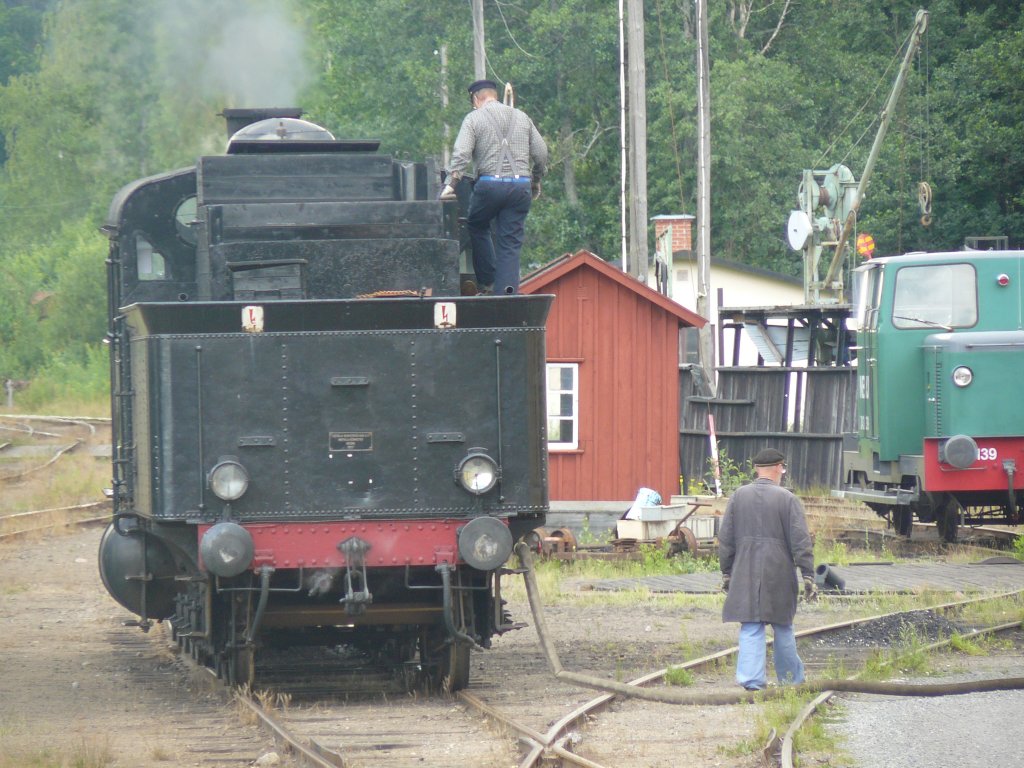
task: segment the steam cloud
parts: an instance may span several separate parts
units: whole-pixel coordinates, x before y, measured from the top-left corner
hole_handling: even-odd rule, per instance
[[[225,107],[270,106],[297,106],[300,92],[313,78],[306,52],[306,38],[291,12],[290,3],[270,0],[176,0],[172,3],[161,3],[161,24],[171,37],[178,62],[189,63],[181,68],[193,71],[194,84],[205,96],[214,97]]]

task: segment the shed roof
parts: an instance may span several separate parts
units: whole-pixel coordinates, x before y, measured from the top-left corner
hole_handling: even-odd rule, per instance
[[[791,275],[733,260],[715,257],[710,257],[710,266],[749,274],[796,286],[803,286],[802,279]],[[673,261],[697,262],[697,255],[691,251],[678,250],[673,253]]]
[[[676,317],[683,325],[700,328],[708,322],[705,318],[649,287],[632,276],[615,267],[589,251],[581,250],[574,254],[566,254],[545,265],[526,276],[521,283],[520,292],[532,294],[543,293],[545,288],[566,275],[578,269],[591,269],[624,287]]]

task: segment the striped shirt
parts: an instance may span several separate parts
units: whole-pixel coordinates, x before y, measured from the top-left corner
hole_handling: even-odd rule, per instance
[[[508,176],[529,176],[538,181],[547,171],[548,153],[546,144],[530,118],[521,111],[494,100],[474,110],[465,117],[455,142],[450,172],[462,176],[472,160],[477,175]],[[513,167],[501,163],[501,136],[500,131],[507,136]]]

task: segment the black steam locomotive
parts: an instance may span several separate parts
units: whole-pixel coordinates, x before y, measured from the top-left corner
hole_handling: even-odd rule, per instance
[[[550,296],[464,296],[458,204],[438,202],[439,180],[431,164],[402,162],[378,153],[377,142],[339,140],[291,110],[226,110],[230,137],[226,155],[201,157],[195,166],[138,180],[116,194],[107,219],[113,433],[113,519],[102,539],[98,560],[105,588],[148,629],[154,620],[168,620],[181,647],[234,684],[251,683],[261,649],[270,643],[355,646],[419,672],[431,684],[457,690],[468,683],[470,649],[515,626],[501,606],[500,575],[516,539],[544,522],[547,506],[544,365],[544,328]]]

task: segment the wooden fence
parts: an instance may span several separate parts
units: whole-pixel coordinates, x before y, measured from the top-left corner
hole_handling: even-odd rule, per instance
[[[855,369],[850,367],[725,367],[718,370],[718,395],[713,398],[700,395],[699,368],[684,365],[680,377],[680,445],[681,493],[689,494],[706,492],[710,475],[709,415],[713,418],[719,452],[735,466],[743,467],[762,448],[775,447],[787,457],[789,487],[806,491],[825,490],[838,487],[841,476],[844,431],[853,432],[855,411]]]

